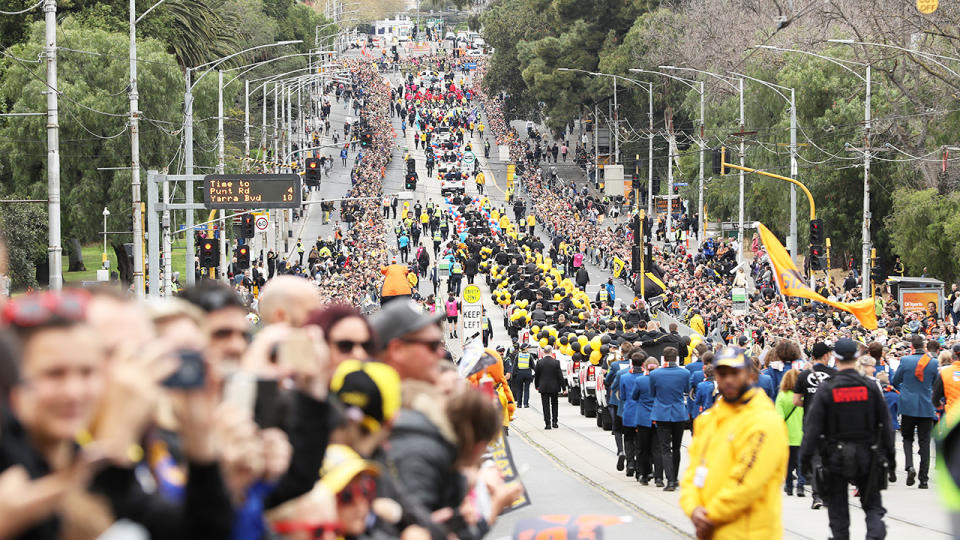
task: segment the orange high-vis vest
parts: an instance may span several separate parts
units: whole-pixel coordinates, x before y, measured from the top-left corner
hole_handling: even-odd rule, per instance
[[[945,411],[948,416],[960,401],[960,362],[955,362],[940,369],[940,375],[942,379],[944,394],[946,398],[946,402]]]

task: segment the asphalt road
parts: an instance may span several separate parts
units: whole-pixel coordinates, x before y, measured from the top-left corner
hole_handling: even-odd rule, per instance
[[[516,524],[523,519],[556,514],[603,514],[629,517],[630,523],[607,528],[607,538],[661,538],[692,537],[693,527],[678,506],[679,492],[665,492],[653,487],[644,487],[615,470],[616,454],[611,434],[597,427],[594,418],[585,418],[562,397],[560,403],[560,429],[544,431],[539,398],[534,392],[529,409],[520,409],[512,425],[509,440],[518,470],[531,498],[532,505],[508,514],[498,521],[489,538],[510,537]],[[903,472],[898,472],[900,480],[883,493],[889,538],[925,539],[930,538],[951,538],[949,518],[938,501],[935,489],[923,490],[903,485]],[[783,497],[783,519],[786,538],[823,539],[829,534],[826,510],[810,510],[810,498]],[[424,202],[429,198],[440,200],[439,181],[427,179],[422,152],[413,150],[412,130],[408,130],[406,140],[400,140],[399,118],[394,120],[398,140],[385,182],[386,194],[402,191],[403,165],[400,158],[404,148],[409,148],[416,159],[420,178],[414,198]],[[482,159],[482,152],[478,152],[487,180],[487,193],[496,207],[503,204],[507,163]],[[328,234],[337,216],[326,226],[322,225],[318,204],[300,221],[294,223],[294,233],[307,240]],[[338,158],[331,180],[325,179],[319,190],[311,194],[312,199],[340,197],[349,185],[348,169],[340,166]],[[492,301],[487,286],[477,279],[485,297],[484,302],[494,326],[493,345],[510,343],[501,324],[501,311]],[[865,537],[865,526],[856,499],[851,497],[851,537]],[[590,266],[592,283],[604,282],[609,272]],[[458,339],[447,343],[455,356],[462,349]],[[341,121],[337,114],[346,114],[341,106],[333,102],[334,121]],[[388,244],[393,245],[392,222],[387,223]],[[617,295],[623,297],[631,293],[618,282]],[[898,463],[902,471],[903,455],[898,434]],[[477,135],[474,139],[475,148],[482,148],[482,140]],[[468,183],[468,194],[476,194],[474,184]],[[684,449],[681,474],[687,463]],[[684,434],[684,446],[689,442],[689,433]],[[491,156],[496,157],[496,147],[492,147]],[[421,285],[425,292],[429,285]]]

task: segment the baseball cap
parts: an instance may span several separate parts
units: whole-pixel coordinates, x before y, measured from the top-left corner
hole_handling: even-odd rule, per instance
[[[372,434],[378,432],[384,424],[392,420],[398,412],[401,399],[401,383],[398,375],[392,367],[378,362],[366,362],[358,360],[346,360],[338,366],[331,380],[330,389],[345,409],[345,414],[348,419],[357,421]]]
[[[320,472],[320,484],[334,494],[343,491],[358,474],[365,473],[378,476],[380,471],[379,467],[376,463],[364,459],[351,448],[342,444],[332,444],[327,446]]]
[[[716,353],[713,363],[714,367],[729,367],[737,369],[745,368],[748,364],[748,360],[743,350],[737,347],[730,346],[726,346]]]
[[[857,357],[859,349],[856,342],[848,338],[841,338],[836,343],[834,347],[834,354],[839,359],[853,359]]]
[[[382,346],[386,346],[390,341],[418,331],[426,326],[439,323],[443,318],[443,314],[428,315],[412,300],[405,299],[392,301],[385,305],[381,310],[370,317],[370,322]]]
[[[833,350],[830,346],[823,342],[818,342],[813,345],[811,352],[813,358],[819,358]]]

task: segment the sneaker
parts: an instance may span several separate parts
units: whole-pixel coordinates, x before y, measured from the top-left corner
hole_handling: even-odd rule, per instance
[[[909,467],[907,470],[906,486],[910,486],[914,485],[916,477],[916,472],[913,467]]]
[[[822,507],[823,506],[823,502],[819,496],[815,495],[814,494],[811,506],[812,509],[818,509]]]
[[[618,454],[617,463],[616,467],[617,471],[623,471],[625,466],[625,459],[626,459],[624,454]]]
[[[659,480],[655,480],[655,486],[661,488],[665,487],[664,486],[664,482],[663,481],[658,479]]]
[[[666,486],[662,490],[666,492],[671,492],[676,490],[678,486],[679,485],[675,482],[668,482]]]
[[[638,474],[637,479],[640,484],[644,486],[648,486],[650,481],[650,476],[648,475],[639,475]]]
[[[920,481],[918,487],[920,489],[924,489],[924,490],[928,489],[928,482],[926,481]]]

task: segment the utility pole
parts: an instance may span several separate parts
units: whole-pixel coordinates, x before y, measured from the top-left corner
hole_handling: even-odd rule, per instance
[[[185,70],[185,77],[186,89],[184,97],[185,103],[185,155],[184,162],[186,175],[194,175],[193,109],[193,99],[191,79],[191,70],[188,66]],[[194,241],[194,210],[186,210],[186,226],[191,232],[185,235],[187,247],[186,266],[186,284],[190,286],[195,284],[196,275],[194,263],[195,246]],[[187,181],[185,191],[187,204],[193,204],[193,193],[192,182]]]
[[[614,159],[613,164],[617,164],[620,162],[619,143],[619,120],[617,92],[617,77],[611,77],[613,80],[613,85],[614,89],[613,96],[614,138]]]
[[[48,241],[49,289],[60,290],[63,284],[62,271],[62,258],[60,196],[60,164],[59,141],[58,98],[56,23],[57,0],[46,0],[43,8],[45,15],[45,53],[47,65],[46,95],[47,107],[47,147],[48,159],[47,166],[48,188]]]
[[[666,198],[666,233],[664,238],[665,243],[669,243],[671,238],[672,222],[673,176],[673,151],[675,143],[672,119],[672,108],[668,107],[665,112],[665,122],[668,133],[667,163],[668,177],[668,188]]]
[[[137,78],[136,16],[136,5],[135,0],[129,0],[129,37],[130,41],[129,52],[129,96],[130,114],[129,125],[131,141],[131,170],[133,251],[133,277],[135,294],[139,297],[143,297],[145,293],[143,255],[143,241],[140,178],[139,113]],[[157,273],[158,267],[151,270]]]
[[[741,168],[739,172],[739,203],[738,226],[738,241],[739,245],[738,254],[738,264],[743,262],[744,238],[743,234],[744,224],[744,172]],[[739,78],[739,85],[740,128],[741,134],[745,132],[744,98],[743,85],[743,78]],[[741,135],[739,152],[740,166],[744,168],[745,152],[745,135]]]
[[[792,87],[790,90],[790,104],[791,110],[790,123],[790,135],[791,139],[790,146],[791,168],[790,177],[796,180],[798,172],[797,157],[797,121],[796,110],[795,91]],[[791,248],[791,257],[796,265],[799,250],[798,246],[797,201],[796,185],[791,184],[790,189],[790,226]]]
[[[648,129],[648,186],[647,209],[647,215],[653,219],[653,189],[652,191],[654,170],[653,161],[653,141],[654,137],[653,122],[653,82],[648,83],[648,120],[649,124]]]
[[[704,84],[701,80],[700,85],[700,151],[698,201],[698,232],[697,239],[698,243],[703,242],[703,238],[704,230],[703,226],[704,192],[704,164],[706,148],[705,135],[705,91]]]
[[[863,202],[862,247],[862,263],[861,278],[862,300],[871,297],[871,292],[868,286],[870,275],[871,236],[870,229],[871,214],[870,209],[870,178],[871,152],[870,143],[871,121],[871,66],[867,64],[865,76],[866,90],[865,108],[864,163]]]
[[[249,80],[244,80],[245,94],[244,123],[244,156],[245,158],[242,170],[246,170],[249,166],[250,152],[250,128],[249,105]]]
[[[224,146],[224,128],[223,83],[223,72],[218,69],[218,108],[217,123],[218,129],[217,134],[218,152],[217,173],[222,175],[224,172],[225,151]],[[227,278],[226,236],[227,234],[225,217],[225,211],[221,209],[219,215],[220,236],[219,241],[220,263],[218,270],[218,279],[224,282]]]

